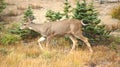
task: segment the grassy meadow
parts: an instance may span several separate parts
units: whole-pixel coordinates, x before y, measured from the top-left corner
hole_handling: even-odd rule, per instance
[[[119,45],[117,45],[117,49],[115,50],[110,47],[110,45],[102,45],[92,46],[94,51],[94,53],[92,54],[90,53],[85,44],[82,46],[76,48],[76,50],[71,53],[69,53],[70,50],[72,45],[67,41],[63,40],[59,40],[60,41],[56,43],[59,45],[52,45],[47,48],[43,51],[40,50],[37,44],[37,42],[22,43],[18,43],[17,45],[12,45],[6,46],[0,45],[0,67],[119,67],[120,65],[120,52],[116,52],[116,50],[119,51],[120,47]],[[62,41],[62,43],[60,42]],[[43,43],[42,45],[44,45]]]

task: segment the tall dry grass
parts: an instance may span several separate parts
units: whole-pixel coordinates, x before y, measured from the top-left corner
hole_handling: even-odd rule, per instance
[[[18,44],[19,45],[1,46],[0,44],[0,67],[88,67],[92,66],[103,67],[118,67],[120,66],[119,61],[120,63],[120,58],[119,54],[118,54],[113,50],[112,50],[107,46],[102,45],[96,46],[93,47],[94,52],[92,55],[87,48],[80,48],[72,52],[74,53],[70,54],[69,51],[68,49],[67,51],[68,47],[70,49],[70,47],[65,46],[65,43],[64,46],[59,46],[61,45],[52,48],[50,49],[51,48],[45,49],[47,50],[43,52],[39,50],[38,45],[37,45],[34,43],[29,43],[29,44],[25,46],[26,45]],[[4,51],[7,51],[8,53],[3,55]],[[1,49],[4,48],[3,52],[2,53]],[[69,45],[66,42],[66,45],[67,45],[69,46],[71,45]]]

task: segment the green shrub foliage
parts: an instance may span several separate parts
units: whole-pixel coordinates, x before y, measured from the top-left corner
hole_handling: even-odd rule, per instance
[[[46,16],[49,21],[56,21],[61,19],[63,15],[59,12],[55,12],[51,10],[49,10],[46,12]]]
[[[64,10],[62,11],[64,11],[63,15],[67,18],[71,18],[70,17],[69,13],[71,12],[70,7],[71,9],[71,6],[68,1],[69,0],[65,0],[64,4],[65,6],[64,5]]]
[[[13,34],[20,35],[20,36],[22,39],[22,40],[35,38],[40,35],[39,34],[39,33],[36,32],[31,30],[25,29],[27,30],[21,30],[18,28],[14,29],[12,29],[9,31]]]
[[[34,17],[33,12],[30,6],[29,6],[25,12],[24,15],[24,22],[27,22],[28,19],[32,20],[31,21],[35,19],[35,15]]]
[[[89,25],[83,27],[84,35],[88,37],[90,40],[90,41],[94,42],[95,41],[100,41],[102,39],[106,39],[108,36],[109,34],[110,33],[105,30],[105,26],[103,25],[97,25],[100,23],[100,19],[98,19],[98,14],[95,10],[93,6],[93,3],[92,3],[88,5],[87,5],[85,0],[82,2],[84,3],[81,3],[77,2],[76,8],[74,10],[73,14],[73,18],[81,20],[83,20],[84,23]]]
[[[4,33],[0,34],[2,35],[0,38],[0,43],[4,45],[7,45],[15,43],[20,40],[20,37],[17,35],[16,35],[9,33]]]
[[[70,17],[69,13],[73,10],[70,10],[71,6],[68,1],[69,0],[65,0],[64,5],[65,5],[64,8],[63,13],[57,12],[55,12],[51,10],[49,10],[46,12],[46,16],[47,20],[52,21],[56,21],[62,19],[63,17],[67,18],[71,18]]]
[[[9,24],[8,26],[3,24],[2,24],[0,32],[0,44],[4,45],[8,45],[16,43],[20,40],[21,40],[21,37],[19,35],[13,34],[10,32],[11,29],[16,28],[16,24],[12,25],[14,24]]]

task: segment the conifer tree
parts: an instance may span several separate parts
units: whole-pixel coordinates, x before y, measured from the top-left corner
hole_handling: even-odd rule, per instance
[[[98,41],[102,39],[106,39],[108,37],[109,31],[108,33],[105,29],[105,26],[103,25],[97,25],[100,23],[100,19],[98,19],[98,14],[94,8],[93,3],[92,3],[88,5],[87,5],[85,0],[83,0],[83,3],[79,3],[79,1],[78,1],[75,9],[74,10],[73,14],[73,18],[81,20],[86,24],[88,25],[86,26],[84,26],[83,31],[84,31],[84,35],[88,37],[92,42],[94,41]]]

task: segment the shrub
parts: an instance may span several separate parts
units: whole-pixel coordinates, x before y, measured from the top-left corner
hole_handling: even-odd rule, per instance
[[[0,34],[1,35],[2,35],[0,38],[0,40],[1,44],[6,45],[12,44],[15,43],[20,40],[20,37],[16,35],[14,35],[10,33],[4,33]]]
[[[33,12],[30,6],[29,6],[25,12],[24,15],[23,19],[24,18],[25,19],[22,21],[26,22],[29,18],[31,21],[35,19],[35,15],[34,17]]]
[[[63,17],[67,18],[71,18],[70,17],[69,13],[71,12],[70,7],[71,9],[71,6],[68,1],[69,0],[65,0],[64,5],[65,5],[64,8],[63,13],[57,12],[55,12],[51,10],[49,10],[46,12],[46,16],[47,20],[52,21],[56,21],[62,19]]]
[[[21,37],[18,35],[12,34],[10,31],[11,29],[16,27],[16,23],[15,25],[11,24],[7,25],[2,24],[1,26],[0,39],[0,43],[3,45],[8,45],[16,43],[20,40],[21,40]]]
[[[23,39],[29,39],[37,37],[37,36],[40,34],[31,30],[25,29],[27,30],[21,30],[19,29],[22,24],[20,23],[13,23],[12,25],[11,23],[10,29],[9,27],[8,32],[16,35],[18,35],[22,38],[21,39],[25,40]]]
[[[80,19],[78,20],[83,20],[84,23],[89,25],[85,26],[84,25],[83,32],[84,30],[84,35],[88,37],[89,38],[91,42],[98,41],[103,40],[101,39],[106,39],[108,36],[109,34],[110,33],[105,30],[105,26],[103,25],[97,25],[100,23],[100,19],[98,19],[98,14],[95,10],[93,6],[93,3],[92,3],[88,5],[87,5],[85,0],[82,2],[84,3],[81,3],[77,2],[76,8],[74,10],[73,14],[73,18]]]
[[[1,28],[0,33],[0,44],[4,45],[8,45],[17,43],[21,38],[19,35],[12,34],[10,31],[10,29],[11,29],[16,25],[12,26],[12,24],[6,25],[5,26],[3,22],[0,27]]]
[[[111,15],[112,17],[120,20],[120,5],[119,5],[115,7],[111,10]]]
[[[59,12],[55,12],[51,10],[48,10],[46,13],[47,20],[52,21],[56,21],[61,19],[62,18],[62,14]]]
[[[68,1],[69,0],[65,0],[64,4],[65,6],[64,5],[64,10],[62,11],[64,11],[63,15],[67,18],[71,18],[70,17],[69,13],[71,12],[70,7],[71,9],[71,6]]]
[[[18,28],[14,30],[11,30],[11,33],[15,34],[20,35],[20,36],[23,40],[26,39],[30,39],[35,38],[40,35],[38,34],[40,33],[38,33],[34,31],[26,29],[28,30],[21,30]]]

